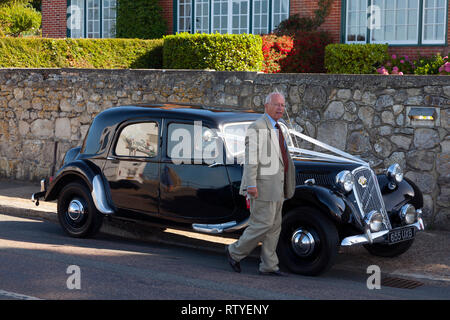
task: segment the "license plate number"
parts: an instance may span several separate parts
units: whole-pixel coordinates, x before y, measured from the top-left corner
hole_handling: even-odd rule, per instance
[[[415,235],[415,228],[413,227],[407,227],[401,229],[393,230],[389,233],[388,238],[388,244],[392,244],[408,240],[413,239]]]

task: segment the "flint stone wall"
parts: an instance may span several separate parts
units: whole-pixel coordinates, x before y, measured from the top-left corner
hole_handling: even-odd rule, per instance
[[[407,177],[416,182],[423,192],[425,205],[424,219],[428,226],[450,231],[450,76],[387,76],[375,75],[267,74],[240,72],[224,72],[173,70],[99,70],[57,69],[1,69],[0,74],[0,177],[23,180],[36,180],[54,173],[60,166],[65,152],[71,147],[80,145],[92,119],[101,111],[118,105],[153,102],[189,102],[258,110],[262,112],[265,95],[276,89],[285,94],[289,116],[299,131],[367,160],[375,170],[379,171],[396,162],[400,163]],[[413,121],[408,115],[414,107],[435,108],[434,121]],[[303,147],[312,148],[308,143]]]

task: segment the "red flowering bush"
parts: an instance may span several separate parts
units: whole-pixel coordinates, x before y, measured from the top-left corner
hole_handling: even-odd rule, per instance
[[[262,72],[267,73],[277,73],[281,71],[280,60],[286,57],[288,53],[292,50],[293,44],[293,39],[289,36],[277,36],[273,34],[269,34],[267,35],[263,35],[262,38],[263,43],[262,46],[263,55],[264,59]]]
[[[280,60],[281,72],[288,73],[321,73],[325,72],[324,63],[325,47],[333,41],[327,32],[321,31],[300,31],[295,34],[293,49],[288,53],[286,57]]]

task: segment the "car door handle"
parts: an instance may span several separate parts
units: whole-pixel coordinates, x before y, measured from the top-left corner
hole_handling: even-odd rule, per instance
[[[224,165],[222,164],[224,163],[215,162],[211,164],[207,167],[212,168],[218,166]]]
[[[113,163],[119,163],[119,160],[116,158],[111,156],[107,156],[109,157],[105,158]]]

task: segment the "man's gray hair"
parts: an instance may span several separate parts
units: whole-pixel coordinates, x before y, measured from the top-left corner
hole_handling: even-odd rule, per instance
[[[284,95],[280,92],[277,90],[276,90],[272,92],[267,95],[265,99],[265,103],[263,104],[267,104],[270,103],[273,96],[276,95],[281,95],[284,99]]]

